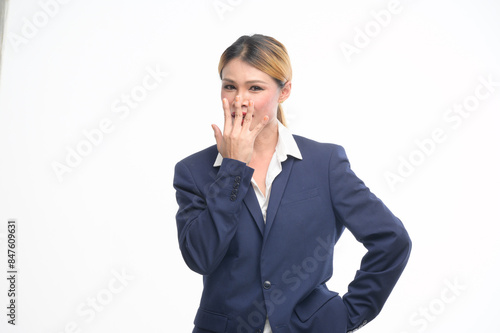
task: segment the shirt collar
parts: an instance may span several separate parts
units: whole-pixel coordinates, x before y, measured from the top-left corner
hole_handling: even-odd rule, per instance
[[[276,151],[276,155],[280,162],[286,161],[288,155],[296,158],[301,160],[302,156],[295,140],[290,130],[286,127],[278,120],[278,140],[275,151]],[[219,152],[213,166],[217,167],[221,165],[223,158]]]

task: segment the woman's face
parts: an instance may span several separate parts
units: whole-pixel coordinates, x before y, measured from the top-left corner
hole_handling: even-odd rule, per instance
[[[239,95],[242,103],[242,111],[245,116],[250,99],[254,101],[254,113],[250,129],[252,129],[267,115],[269,118],[269,123],[276,121],[277,110],[279,102],[284,100],[288,97],[290,90],[290,82],[288,82],[283,89],[280,89],[277,83],[272,77],[239,59],[235,58],[228,62],[222,71],[222,76],[221,99],[226,98],[231,106],[231,111],[233,118],[235,110],[234,105],[235,97]]]

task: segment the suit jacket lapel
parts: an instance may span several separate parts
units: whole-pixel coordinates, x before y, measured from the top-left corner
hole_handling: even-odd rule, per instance
[[[291,172],[292,166],[295,158],[289,156],[282,164],[282,170],[278,176],[274,180],[272,186],[267,210],[266,223],[264,234],[265,239],[268,235],[273,223],[278,209]]]
[[[265,223],[262,214],[261,209],[254,190],[252,185],[251,184],[244,199],[244,202],[250,212],[262,235],[264,234],[264,227]]]

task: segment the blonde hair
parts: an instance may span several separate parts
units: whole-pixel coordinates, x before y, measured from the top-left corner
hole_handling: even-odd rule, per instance
[[[238,58],[272,77],[277,83],[281,90],[288,81],[292,80],[292,72],[291,63],[286,49],[284,45],[275,39],[271,37],[259,34],[255,34],[251,36],[242,36],[235,41],[232,45],[227,48],[221,56],[219,63],[218,69],[221,80],[222,78],[222,70],[227,63],[233,59]],[[280,102],[277,112],[277,118],[282,124],[286,126],[286,122],[283,109]]]

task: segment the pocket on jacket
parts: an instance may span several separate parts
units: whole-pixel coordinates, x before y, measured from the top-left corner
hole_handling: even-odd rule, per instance
[[[297,204],[313,198],[318,196],[319,192],[318,188],[312,188],[314,189],[310,189],[296,193],[291,194],[284,197],[281,203],[281,205]]]
[[[220,332],[225,332],[228,320],[228,318],[224,315],[209,311],[199,308],[194,321],[195,326],[202,329],[211,331],[219,333]]]
[[[295,306],[295,312],[300,320],[305,323],[309,319],[326,304],[330,300],[335,297],[339,297],[337,292],[330,291],[325,288],[321,287],[317,287],[303,300]]]

